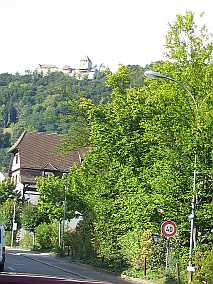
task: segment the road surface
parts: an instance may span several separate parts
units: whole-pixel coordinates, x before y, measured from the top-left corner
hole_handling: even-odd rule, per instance
[[[67,258],[63,258],[57,257],[53,255],[45,253],[38,253],[16,249],[6,249],[6,255],[5,272],[13,273],[17,274],[21,273],[30,275],[33,274],[45,276],[58,277],[67,279],[71,279],[95,281],[103,283],[114,284],[120,284],[139,283],[143,284],[148,283],[142,281],[126,280],[107,272],[96,269],[91,266],[87,265],[68,261]]]

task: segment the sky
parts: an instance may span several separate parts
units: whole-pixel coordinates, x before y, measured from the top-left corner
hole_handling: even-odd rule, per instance
[[[109,67],[112,71],[116,69],[119,64],[138,64],[143,66],[154,61],[162,59],[165,41],[165,36],[168,30],[168,24],[175,21],[176,14],[182,14],[189,10],[193,11],[197,16],[203,12],[205,13],[202,19],[202,23],[206,25],[210,33],[213,33],[213,0],[116,0],[0,0],[0,73],[8,72],[13,73],[17,72],[22,73],[26,70],[33,70],[37,68],[39,64],[54,64],[60,67],[67,65],[78,68],[80,59],[85,55],[89,56],[95,66],[102,64]]]

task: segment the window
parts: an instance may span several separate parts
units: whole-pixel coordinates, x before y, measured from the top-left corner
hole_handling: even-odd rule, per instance
[[[19,160],[18,152],[15,156],[15,163],[17,164]]]
[[[50,176],[54,176],[54,173],[49,171],[44,171],[43,174],[43,176],[49,177]]]

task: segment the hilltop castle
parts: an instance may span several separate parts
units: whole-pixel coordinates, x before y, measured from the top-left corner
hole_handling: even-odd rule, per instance
[[[98,71],[96,66],[94,67],[92,66],[92,62],[90,58],[88,56],[84,56],[80,61],[79,68],[74,68],[68,65],[66,65],[62,68],[58,68],[56,65],[44,64],[39,64],[38,68],[35,70],[39,73],[44,75],[44,76],[52,72],[63,72],[63,73],[80,80],[85,79],[95,79],[96,75]]]

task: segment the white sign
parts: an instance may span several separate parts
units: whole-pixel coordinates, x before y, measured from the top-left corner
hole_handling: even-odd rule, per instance
[[[17,223],[13,223],[13,231],[16,231],[17,229]]]
[[[187,271],[190,272],[195,272],[195,267],[191,266],[187,266]]]

